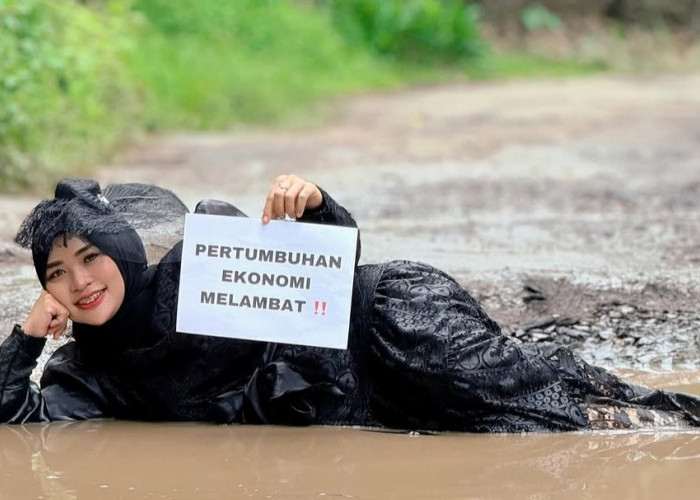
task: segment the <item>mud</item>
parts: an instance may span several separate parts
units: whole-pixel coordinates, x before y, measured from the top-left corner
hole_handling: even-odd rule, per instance
[[[496,498],[562,499],[567,498],[695,498],[698,484],[692,480],[700,462],[700,435],[694,433],[577,434],[496,436],[492,435],[426,435],[381,433],[357,429],[325,428],[308,429],[247,426],[210,426],[187,424],[144,424],[98,422],[0,428],[2,478],[0,493],[6,499],[117,499],[140,498],[197,499],[218,498],[419,498],[423,499]]]

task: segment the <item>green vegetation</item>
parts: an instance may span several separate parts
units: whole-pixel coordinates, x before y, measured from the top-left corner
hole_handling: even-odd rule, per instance
[[[587,72],[598,68],[525,57],[501,56],[489,52],[480,35],[477,9],[461,0],[161,0],[0,0],[0,191],[31,188],[39,191],[62,175],[73,175],[105,158],[126,140],[145,130],[222,129],[237,124],[308,123],[314,104],[328,97],[375,88],[395,87],[406,83],[470,77],[491,78],[535,73],[564,74]],[[533,13],[534,24],[542,25],[542,12]]]
[[[149,25],[139,34],[139,50],[131,54],[131,67],[146,93],[145,122],[150,129],[192,128],[207,129],[227,127],[234,123],[270,123],[294,117],[320,98],[372,87],[397,84],[396,77],[364,51],[345,42],[320,9],[287,1],[238,0],[231,2],[216,0],[137,0],[133,7],[145,16]]]
[[[31,186],[48,177],[59,175],[66,164],[79,165],[114,147],[124,137],[136,112],[135,90],[129,83],[121,56],[128,46],[129,15],[123,2],[107,2],[99,8],[88,8],[80,4],[40,0],[0,0],[0,128],[0,189]]]
[[[330,9],[336,26],[349,42],[365,46],[377,54],[394,57],[399,60],[433,63],[476,58],[483,53],[484,45],[481,39],[478,27],[478,8],[474,5],[465,5],[464,0],[330,0]]]
[[[474,64],[468,66],[464,69],[464,73],[474,80],[481,80],[508,79],[506,78],[561,77],[599,73],[608,69],[606,64],[599,61],[583,62],[568,60],[553,59],[533,54],[512,52],[514,53],[496,53]]]
[[[529,32],[532,32],[561,29],[563,25],[563,21],[544,6],[537,4],[532,5],[528,5],[521,10],[520,17],[520,21],[524,28]]]

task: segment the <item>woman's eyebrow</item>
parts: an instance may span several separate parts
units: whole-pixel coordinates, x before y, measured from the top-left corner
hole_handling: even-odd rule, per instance
[[[83,253],[95,245],[91,244],[93,243],[89,243],[77,251],[75,252],[75,256],[77,256]]]
[[[83,253],[95,245],[91,243],[89,243],[74,253],[76,257],[77,256]],[[48,263],[46,267],[47,270],[54,267],[58,266],[62,264],[62,261],[53,261],[55,262]]]

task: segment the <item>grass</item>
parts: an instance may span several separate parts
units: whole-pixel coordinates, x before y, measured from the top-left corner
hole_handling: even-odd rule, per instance
[[[348,45],[334,28],[328,16],[318,9],[289,2],[265,2],[240,0],[235,8],[221,10],[221,1],[203,0],[195,5],[188,1],[178,0],[165,4],[160,0],[140,0],[136,5],[148,18],[152,29],[144,30],[139,37],[139,50],[131,54],[130,65],[135,77],[145,91],[145,107],[144,120],[149,130],[178,129],[220,129],[239,123],[265,124],[283,122],[299,114],[311,104],[327,97],[370,88],[398,85],[397,75],[362,48]]]
[[[607,64],[601,61],[577,61],[573,59],[557,59],[537,54],[518,52],[499,52],[476,64],[467,66],[464,70],[465,74],[471,78],[477,80],[509,79],[516,78],[567,77],[580,76],[606,71],[608,68]]]
[[[132,70],[146,93],[143,120],[148,130],[197,129],[201,130],[222,129],[238,123],[251,124],[265,124],[283,122],[302,112],[319,99],[369,88],[390,87],[398,84],[397,76],[363,54],[350,51],[326,54],[297,52],[264,55],[246,50],[226,40],[211,42],[188,36],[178,37],[175,44],[172,38],[151,34],[141,41],[139,51],[132,56],[131,64]],[[325,46],[320,49],[333,52],[333,47]]]

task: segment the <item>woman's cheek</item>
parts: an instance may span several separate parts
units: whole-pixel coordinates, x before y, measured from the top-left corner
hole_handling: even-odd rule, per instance
[[[46,290],[47,292],[63,305],[66,306],[69,302],[68,298],[69,294],[67,290],[67,285],[61,282],[66,280],[47,281]]]

